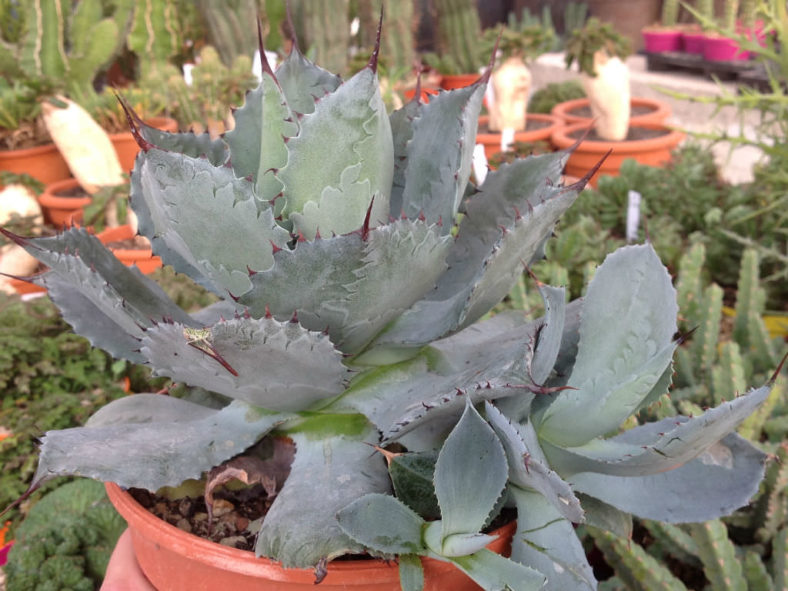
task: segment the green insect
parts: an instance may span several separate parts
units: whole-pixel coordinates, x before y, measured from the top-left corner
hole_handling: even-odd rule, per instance
[[[204,353],[214,359],[233,375],[237,377],[239,375],[235,369],[224,359],[210,341],[211,333],[210,329],[200,329],[184,327],[183,333],[188,345]]]

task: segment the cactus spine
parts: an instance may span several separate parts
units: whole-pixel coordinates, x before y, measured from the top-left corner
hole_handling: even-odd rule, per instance
[[[418,24],[412,2],[385,2],[385,17],[386,25],[381,38],[381,53],[385,58],[385,63],[391,75],[404,74],[414,67],[415,55],[415,37],[414,32]],[[362,44],[366,47],[374,46],[379,15],[384,4],[383,0],[361,0],[359,8],[362,26]]]

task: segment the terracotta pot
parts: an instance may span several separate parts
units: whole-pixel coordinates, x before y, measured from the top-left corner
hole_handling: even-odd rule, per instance
[[[642,30],[644,49],[647,53],[660,53],[681,51],[682,45],[682,34],[680,30],[676,29],[650,28]]]
[[[706,38],[706,34],[699,30],[690,30],[682,32],[682,43],[685,53],[696,54],[703,54]]]
[[[630,102],[631,111],[636,113],[630,117],[630,125],[650,124],[651,123],[660,124],[665,122],[671,114],[671,108],[667,103],[659,100],[642,97],[631,97]],[[590,98],[579,98],[556,104],[551,111],[552,115],[559,118],[568,125],[579,123],[591,125],[593,118],[576,112],[585,109],[590,110]],[[637,113],[647,109],[647,112]]]
[[[532,113],[527,113],[527,122],[540,122],[545,125],[536,129],[528,130],[515,133],[514,142],[528,142],[549,141],[553,132],[563,125],[560,119],[552,115]],[[501,152],[501,133],[495,132],[477,132],[476,143],[484,145],[485,153],[488,160],[495,154]],[[480,116],[478,121],[480,130],[488,126],[489,116]]]
[[[9,278],[8,282],[18,294],[23,295],[38,293],[45,293],[46,289],[36,284],[16,278]]]
[[[722,36],[716,35],[707,35],[704,43],[703,52],[704,59],[708,61],[740,61],[749,59],[749,52],[741,49],[737,40]]]
[[[62,196],[58,193],[65,192],[78,188],[79,184],[76,179],[70,178],[48,184],[41,195],[37,198],[43,212],[45,223],[58,227],[81,222],[83,212],[85,207],[91,203],[90,196],[77,197]]]
[[[464,87],[469,86],[476,82],[480,78],[480,74],[461,74],[457,75],[443,75],[440,85],[443,90],[451,90]]]
[[[71,173],[64,159],[54,144],[51,143],[31,148],[15,150],[0,150],[0,170],[4,170],[19,174],[28,174],[43,183],[47,184],[71,177]]]
[[[420,101],[423,103],[429,103],[430,96],[439,94],[440,89],[432,88],[422,88],[420,95]],[[406,101],[411,101],[415,97],[416,89],[412,88],[404,91],[403,95]]]
[[[401,591],[397,563],[377,559],[333,561],[328,565],[326,578],[316,588],[314,571],[310,569],[284,569],[278,563],[266,558],[256,558],[253,553],[223,546],[185,532],[157,518],[137,503],[133,498],[114,483],[106,483],[106,489],[110,500],[124,519],[128,522],[137,559],[146,577],[159,589],[171,591],[215,591],[220,588],[235,591],[313,591],[317,588],[321,591]],[[469,591],[479,589],[469,578],[449,563],[423,558],[425,580],[424,591]],[[515,527],[514,522],[495,531],[500,537],[487,547],[497,552],[508,554]]]
[[[123,133],[110,134],[110,139],[116,151],[123,171],[129,174],[133,167],[136,156],[139,151],[139,147],[133,137],[132,132],[121,132]],[[145,123],[160,130],[170,132],[176,132],[178,129],[177,121],[171,118],[165,117],[152,117],[145,120]]]
[[[153,255],[150,247],[146,248],[111,248],[114,255],[127,266],[136,265],[142,273],[148,274],[161,267],[162,263],[160,257]],[[115,242],[120,242],[132,239],[135,235],[130,225],[123,225],[115,227],[108,228],[96,235],[102,243],[106,245]]]
[[[645,165],[658,166],[671,160],[671,151],[676,148],[685,136],[681,131],[669,130],[661,124],[632,125],[631,128],[662,129],[667,133],[654,138],[616,142],[597,140],[585,140],[570,154],[565,170],[566,175],[582,177],[596,165],[608,151],[612,151],[591,179],[590,184],[595,187],[599,175],[604,174],[616,176],[624,160],[631,158]],[[588,129],[588,124],[580,123],[560,128],[554,132],[551,138],[552,143],[560,149],[567,149],[574,145],[578,138],[575,134]]]

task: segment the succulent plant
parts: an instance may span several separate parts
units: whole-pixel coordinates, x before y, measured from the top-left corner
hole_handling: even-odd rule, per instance
[[[23,238],[4,231],[50,268],[31,280],[46,287],[68,322],[97,347],[194,388],[192,398],[139,393],[107,404],[83,427],[46,433],[33,486],[54,475],[73,474],[153,490],[203,476],[268,436],[288,436],[297,448],[289,473],[262,523],[255,550],[290,567],[312,567],[349,552],[398,557],[404,589],[420,588],[420,555],[451,561],[486,589],[583,589],[597,585],[571,524],[585,521],[618,532],[626,529],[630,513],[672,522],[714,519],[748,502],[763,474],[764,454],[731,432],[769,394],[769,384],[698,416],[670,418],[607,438],[626,418],[667,391],[676,341],[676,296],[668,274],[649,245],[630,246],[611,254],[596,272],[584,299],[566,304],[563,289],[537,284],[548,312],[532,321],[505,313],[481,320],[509,291],[526,267],[539,258],[558,218],[574,202],[584,183],[561,187],[560,176],[567,153],[551,153],[504,164],[477,186],[469,180],[478,115],[487,79],[387,114],[379,95],[375,51],[367,67],[345,82],[307,61],[296,48],[275,73],[265,67],[262,81],[235,113],[236,127],[221,139],[157,131],[128,114],[141,149],[132,176],[131,202],[142,232],[165,262],[223,299],[193,315],[181,310],[146,276],[121,264],[92,235],[77,227],[50,238]],[[487,551],[485,527],[505,503],[518,509],[511,561]]]

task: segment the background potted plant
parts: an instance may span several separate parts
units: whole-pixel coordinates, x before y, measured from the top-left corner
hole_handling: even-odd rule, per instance
[[[519,20],[511,13],[507,25],[500,31],[488,29],[479,50],[486,55],[494,53],[497,47],[499,63],[493,71],[490,80],[492,92],[488,94],[488,116],[480,116],[476,143],[483,144],[488,160],[496,153],[508,149],[507,143],[516,142],[528,143],[548,140],[559,121],[551,116],[543,114],[528,114],[527,109],[532,77],[529,68],[529,63],[554,45],[555,35],[553,30],[534,23],[524,17]],[[509,130],[505,140],[505,130]]]
[[[439,0],[435,3],[436,21],[438,35],[436,52],[425,53],[422,57],[425,63],[442,75],[441,87],[448,90],[469,85],[477,80],[482,69],[488,63],[488,55],[481,56],[476,47],[483,32],[475,0]]]
[[[648,53],[674,52],[682,50],[682,32],[677,26],[678,20],[679,0],[663,0],[661,11],[661,19],[658,24],[649,26],[643,29],[642,33],[644,44],[644,50]]]
[[[562,188],[559,177],[567,154],[553,153],[514,162],[488,174],[481,187],[468,187],[476,123],[486,81],[436,97],[426,105],[413,101],[389,117],[380,99],[375,54],[367,67],[344,84],[294,51],[275,74],[268,69],[236,115],[237,127],[221,140],[161,132],[133,121],[142,150],[132,177],[132,201],[143,231],[163,259],[221,297],[223,301],[192,315],[181,309],[148,278],[118,262],[94,237],[78,227],[51,238],[25,238],[3,231],[51,268],[35,281],[47,287],[65,315],[96,346],[190,385],[182,397],[140,393],[108,404],[83,427],[46,433],[34,487],[53,475],[77,473],[102,480],[129,521],[127,486],[155,490],[197,477],[210,513],[218,514],[218,488],[232,478],[261,483],[251,497],[274,497],[256,535],[256,552],[278,560],[253,559],[257,571],[283,582],[291,569],[297,583],[315,574],[328,587],[358,565],[325,564],[339,555],[363,552],[398,559],[398,567],[372,560],[408,589],[421,588],[424,556],[448,562],[485,588],[550,589],[594,589],[596,582],[572,523],[587,521],[613,530],[610,507],[659,519],[699,521],[723,515],[748,502],[763,474],[764,453],[732,432],[768,395],[771,383],[699,415],[671,417],[603,440],[637,409],[653,404],[669,387],[676,338],[676,295],[668,274],[649,245],[628,246],[611,255],[596,272],[585,298],[567,305],[564,290],[536,283],[549,312],[532,323],[508,314],[480,320],[520,277],[523,263],[536,261],[559,216],[574,202],[583,183]],[[228,557],[220,548],[202,553],[200,567],[173,569],[171,563],[156,564],[148,549],[170,558],[193,538],[162,545],[177,529],[161,523],[146,541],[143,526],[130,525],[142,568],[155,585],[176,588],[158,578],[175,570],[178,583],[192,589],[189,573],[205,578],[206,568]],[[486,549],[494,536],[483,530],[506,497],[518,512],[509,560]],[[730,462],[708,461],[722,445]],[[460,207],[466,213],[453,234]],[[314,101],[315,85],[325,91]]]
[[[684,136],[681,132],[669,129],[663,123],[646,123],[630,125],[631,104],[628,67],[624,61],[629,52],[629,42],[613,30],[611,25],[591,17],[583,29],[575,30],[567,43],[566,54],[567,67],[577,62],[584,88],[589,99],[593,120],[593,130],[588,134],[588,123],[579,123],[559,128],[551,136],[552,144],[561,149],[569,148],[582,138],[582,143],[572,151],[567,166],[567,174],[579,177],[604,155],[610,153],[595,174],[616,174],[625,159],[634,158],[643,164],[659,165],[670,160],[670,151],[677,146]],[[590,182],[596,184],[596,176]]]

